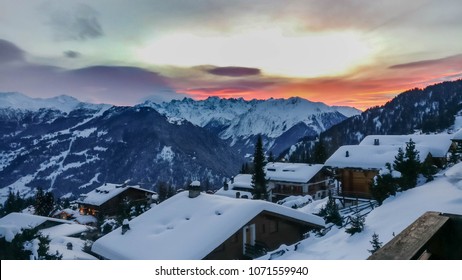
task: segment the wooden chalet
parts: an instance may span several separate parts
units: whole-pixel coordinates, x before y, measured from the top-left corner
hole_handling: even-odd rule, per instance
[[[280,162],[270,162],[265,167],[266,178],[268,182],[268,189],[272,196],[274,202],[285,198],[289,196],[304,195],[309,195],[316,199],[320,199],[326,197],[331,184],[329,178],[322,164],[285,163]]]
[[[129,225],[130,229],[123,234],[120,228],[95,241],[91,250],[106,259],[165,259],[169,260],[232,259],[252,259],[263,255],[272,250],[276,249],[283,244],[290,245],[302,240],[307,232],[324,228],[324,220],[317,216],[300,212],[296,210],[262,200],[237,199],[224,196],[201,193],[199,189],[194,189],[187,192],[182,192],[165,201],[130,221]]]
[[[78,200],[79,210],[80,214],[96,216],[100,215],[105,216],[115,216],[118,212],[123,202],[124,203],[129,203],[133,205],[139,204],[144,205],[151,204],[157,196],[156,192],[144,189],[138,186],[131,186],[124,184],[113,184],[105,183],[105,184],[82,196]]]

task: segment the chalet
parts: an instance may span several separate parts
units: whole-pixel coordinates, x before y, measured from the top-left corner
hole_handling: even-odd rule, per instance
[[[387,163],[393,163],[394,159],[398,152],[398,147],[390,145],[347,145],[339,148],[331,157],[326,160],[325,165],[334,169],[341,183],[341,189],[337,192],[344,196],[352,197],[371,198],[370,188],[373,178],[378,174],[380,170],[385,168]],[[425,147],[415,146],[419,152],[421,161],[424,161],[429,152]]]
[[[219,189],[215,194],[229,197],[234,198],[247,198],[251,199],[253,196],[252,194],[253,188],[251,184],[252,176],[251,174],[239,174],[229,180],[225,186]]]
[[[292,244],[302,240],[308,231],[324,228],[324,220],[319,217],[265,201],[245,199],[235,199],[223,196],[201,193],[199,189],[193,190],[179,193],[130,221],[124,231],[119,228],[95,241],[92,247],[93,252],[107,259],[193,260],[208,259],[249,259],[257,257],[277,248],[283,244]]]
[[[370,260],[458,260],[462,259],[462,216],[460,215],[437,213],[439,212],[426,212],[408,227],[368,258]]]
[[[108,216],[112,216],[116,215],[122,203],[127,202],[134,204],[151,204],[156,199],[157,195],[155,192],[144,189],[138,186],[131,186],[124,184],[120,184],[122,185],[105,183],[105,184],[84,195],[82,195],[78,200],[80,214],[96,216],[99,215]]]
[[[60,251],[58,252],[63,255],[63,259],[97,259],[93,256],[85,253],[81,250],[84,246],[85,241],[80,238],[83,233],[94,230],[94,228],[79,224],[70,221],[48,217],[28,214],[24,213],[17,213],[13,212],[0,219],[0,238],[5,238],[6,242],[11,242],[16,235],[20,233],[25,229],[37,229],[42,235],[50,237],[50,252]],[[73,249],[69,249],[70,245]]]
[[[316,199],[323,198],[327,196],[329,188],[329,179],[323,169],[324,165],[320,164],[285,163],[277,162],[270,162],[265,167],[266,178],[268,182],[268,190],[271,192],[273,199],[277,201],[285,198],[289,196],[302,195],[309,195]]]

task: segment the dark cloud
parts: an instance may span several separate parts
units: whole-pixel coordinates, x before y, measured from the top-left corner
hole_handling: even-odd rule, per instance
[[[426,60],[418,61],[402,64],[395,65],[388,67],[391,69],[404,69],[413,68],[432,67],[440,65],[455,64],[456,64],[462,67],[462,54],[458,54],[458,55],[451,56],[443,58],[438,59]]]
[[[48,65],[30,63],[23,59],[26,53],[8,41],[0,40],[0,91],[15,91],[38,97],[56,96],[62,94],[70,95],[84,101],[101,102],[119,105],[134,105],[147,96],[156,100],[167,100],[183,98],[183,94],[177,93],[170,85],[167,79],[158,73],[136,67],[114,66],[94,66],[71,70]],[[18,61],[22,62],[14,64],[3,62]]]
[[[65,57],[70,58],[77,58],[81,56],[81,53],[75,51],[69,50],[68,51],[64,51],[63,54]]]
[[[96,10],[89,6],[84,4],[78,4],[69,9],[60,8],[52,6],[50,11],[48,24],[53,28],[55,39],[64,41],[73,40],[81,41],[100,37],[104,35],[102,27],[98,19],[99,14]]]
[[[0,40],[0,64],[18,61],[23,61],[24,59],[24,51],[12,43],[8,41],[1,39]]]
[[[206,72],[214,75],[223,76],[235,77],[250,76],[259,75],[261,74],[261,70],[257,68],[253,68],[241,67],[229,66],[231,67],[217,67],[210,69],[206,70]]]

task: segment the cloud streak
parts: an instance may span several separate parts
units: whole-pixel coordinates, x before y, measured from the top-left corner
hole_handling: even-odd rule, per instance
[[[231,66],[227,67],[217,67],[210,69],[206,70],[207,73],[220,76],[236,77],[251,76],[259,75],[261,74],[261,70],[257,68],[239,67],[234,66]]]

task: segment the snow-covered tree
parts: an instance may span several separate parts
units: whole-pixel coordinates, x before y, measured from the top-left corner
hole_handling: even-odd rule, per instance
[[[327,204],[322,208],[318,214],[322,217],[323,217],[326,223],[332,223],[338,226],[342,226],[343,221],[339,211],[338,206],[336,203],[335,199],[332,197],[330,193],[329,192],[329,196]]]
[[[351,218],[351,222],[350,227],[346,229],[346,232],[350,234],[351,235],[353,235],[360,232],[364,229],[365,218],[361,216],[359,212],[358,212],[353,216]]]

